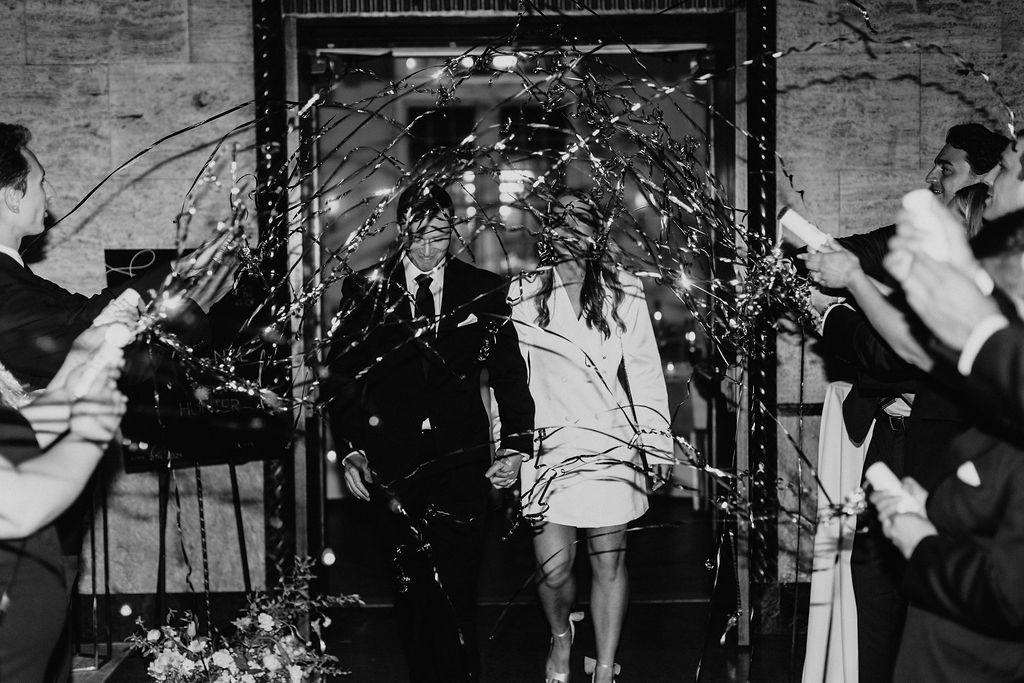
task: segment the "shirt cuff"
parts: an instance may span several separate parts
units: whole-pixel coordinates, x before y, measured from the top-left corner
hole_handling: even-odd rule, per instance
[[[985,318],[970,332],[958,359],[957,368],[961,375],[966,376],[970,374],[977,356],[981,349],[991,336],[1009,325],[1009,321],[1002,314],[994,314]]]
[[[353,450],[347,454],[341,459],[341,464],[343,468],[346,464],[347,460],[354,455],[358,454],[362,454],[362,451],[358,450]]]

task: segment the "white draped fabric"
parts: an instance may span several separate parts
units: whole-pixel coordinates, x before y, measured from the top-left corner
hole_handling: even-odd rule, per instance
[[[851,575],[850,561],[856,520],[852,518],[829,518],[820,513],[814,544],[814,555],[807,642],[802,679],[803,683],[858,683],[857,646],[857,615]],[[842,404],[851,387],[847,382],[833,382],[827,388],[819,434],[818,475],[821,484],[818,492],[819,512],[823,513],[829,499],[837,503],[860,485],[864,459],[873,428],[861,445],[854,444],[848,436],[843,419]]]

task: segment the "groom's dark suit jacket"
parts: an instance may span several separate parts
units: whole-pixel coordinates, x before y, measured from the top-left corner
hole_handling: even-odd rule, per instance
[[[451,258],[445,268],[442,299],[436,340],[426,342],[416,336],[417,327],[401,259],[392,257],[378,267],[349,276],[344,285],[338,327],[332,338],[329,361],[331,399],[328,408],[333,433],[342,453],[345,445],[365,451],[371,466],[387,483],[407,476],[421,464],[416,459],[423,421],[429,418],[443,470],[472,472],[470,479],[485,492],[488,484],[481,474],[489,462],[490,418],[481,397],[481,372],[486,370],[488,383],[494,392],[501,421],[501,446],[531,455],[534,406],[527,382],[527,373],[506,299],[507,286],[499,276]]]

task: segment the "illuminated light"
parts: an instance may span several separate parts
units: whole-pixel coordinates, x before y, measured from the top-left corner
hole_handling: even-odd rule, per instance
[[[476,208],[473,206],[469,206],[466,210],[466,215],[471,218],[475,216],[477,212]]]
[[[436,80],[440,78],[445,75],[445,70],[442,68],[436,70],[431,74],[431,78]]]
[[[676,279],[677,286],[683,289],[688,289],[692,287],[692,282],[688,276],[684,271],[680,270],[680,271]]]
[[[516,201],[516,198],[515,194],[506,191],[500,193],[499,200],[502,204],[510,204]]]
[[[654,311],[653,316],[654,320],[660,322],[663,318],[663,313],[660,311]]]
[[[133,609],[129,604],[125,603],[120,607],[119,612],[121,616],[126,617],[130,617],[133,613]]]
[[[670,373],[671,374],[675,372],[675,364],[670,362],[666,364],[666,372]]]
[[[417,68],[418,64],[418,60],[414,58],[408,58],[405,63],[406,67],[411,70]]]
[[[514,55],[495,55],[491,60],[491,66],[496,70],[510,71],[515,68],[518,63],[518,56]]]
[[[513,210],[510,206],[504,204],[500,206],[498,211],[500,216],[503,218],[507,218],[511,215]]]
[[[476,187],[474,183],[466,183],[463,187],[464,191],[468,194],[473,195],[476,191]]]
[[[335,564],[337,558],[333,550],[329,547],[325,547],[321,553],[321,563],[325,566],[331,566]]]
[[[463,56],[459,63],[462,67],[466,69],[471,69],[475,64],[475,59],[470,56]]]
[[[467,171],[462,174],[462,181],[465,183],[470,183],[474,182],[476,177],[475,172]]]
[[[687,341],[693,343],[696,339],[696,332],[691,330],[686,333],[685,337]]]
[[[327,462],[333,464],[337,462],[338,458],[336,450],[330,449],[326,454],[326,458]]]
[[[369,417],[368,423],[371,427],[375,427],[379,426],[380,422],[379,416],[374,415]]]

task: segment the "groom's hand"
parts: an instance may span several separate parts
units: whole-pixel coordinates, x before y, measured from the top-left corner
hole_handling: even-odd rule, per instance
[[[521,463],[524,457],[522,453],[509,449],[502,449],[497,452],[494,461],[485,474],[495,488],[501,489],[511,487],[516,481]]]
[[[362,451],[354,451],[345,457],[343,461],[345,482],[348,489],[355,497],[365,501],[370,501],[370,495],[365,483],[372,483],[372,477],[366,456]]]

